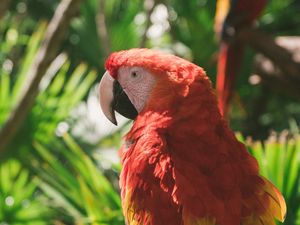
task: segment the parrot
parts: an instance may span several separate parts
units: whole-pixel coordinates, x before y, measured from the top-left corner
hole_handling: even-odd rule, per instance
[[[218,0],[217,2],[214,31],[220,36],[220,47],[218,56],[216,85],[219,107],[222,115],[227,116],[229,109],[229,104],[233,94],[236,77],[239,72],[242,61],[242,57],[244,52],[244,45],[235,39],[235,35],[243,28],[252,26],[254,22],[259,16],[267,4],[267,0],[257,0],[253,1],[245,0]]]
[[[105,62],[106,71],[102,77],[99,86],[100,106],[104,114],[113,124],[117,125],[116,112],[132,120],[133,124],[129,131],[124,137],[123,143],[119,152],[122,165],[119,183],[121,191],[121,199],[123,212],[127,225],[275,225],[275,219],[283,221],[286,214],[286,206],[284,198],[276,187],[267,179],[259,174],[258,164],[255,158],[250,155],[243,143],[239,142],[221,114],[218,107],[216,94],[208,77],[202,68],[180,57],[157,50],[142,48],[135,48],[112,53]]]

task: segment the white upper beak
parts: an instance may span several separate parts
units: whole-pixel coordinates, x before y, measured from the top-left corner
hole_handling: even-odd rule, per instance
[[[113,91],[114,78],[110,75],[108,71],[106,71],[101,80],[99,85],[100,101],[100,105],[102,110],[104,114],[113,124],[117,125],[117,121],[116,119],[114,110],[112,106],[114,98]]]

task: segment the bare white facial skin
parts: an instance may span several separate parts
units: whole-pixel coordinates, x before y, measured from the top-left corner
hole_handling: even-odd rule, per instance
[[[149,96],[156,82],[155,76],[153,75],[147,70],[141,67],[120,67],[118,71],[118,81],[130,100],[138,112],[139,113],[142,111],[147,102]]]

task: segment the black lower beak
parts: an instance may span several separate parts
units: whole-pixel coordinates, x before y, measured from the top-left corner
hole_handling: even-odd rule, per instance
[[[117,112],[125,117],[133,120],[137,117],[138,113],[134,106],[133,105],[117,80],[114,80],[113,85],[113,95],[112,110],[118,111]]]

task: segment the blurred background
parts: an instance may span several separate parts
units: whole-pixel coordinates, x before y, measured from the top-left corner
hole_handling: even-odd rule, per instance
[[[227,25],[235,30],[230,41],[224,39],[224,30],[220,30],[215,22],[216,1],[200,0],[84,0],[1,0],[0,7],[0,225],[85,224],[113,225],[124,224],[119,196],[118,175],[121,168],[117,152],[122,138],[132,123],[119,116],[119,126],[115,127],[106,120],[98,105],[97,86],[104,71],[104,59],[113,51],[138,47],[154,48],[173,53],[194,62],[204,68],[215,87],[219,49],[222,44],[235,42],[237,31],[243,28],[243,23],[236,23],[232,20],[221,20],[221,26]],[[247,144],[249,150],[258,160],[262,174],[272,180],[285,196],[288,208],[285,224],[300,224],[300,138],[299,134],[300,110],[300,0],[269,0],[255,22],[245,25],[246,31],[239,36],[245,47],[226,116],[239,139]],[[237,9],[229,12],[238,14]],[[240,16],[230,15],[235,18]]]

